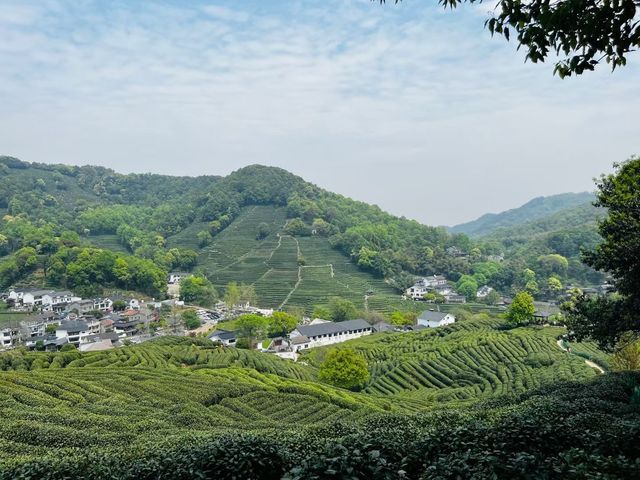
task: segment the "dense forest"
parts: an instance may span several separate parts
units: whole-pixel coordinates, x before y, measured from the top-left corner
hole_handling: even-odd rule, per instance
[[[209,244],[239,216],[243,208],[253,205],[269,205],[286,209],[288,219],[282,233],[295,237],[323,237],[362,270],[385,280],[400,291],[411,285],[417,275],[443,274],[456,283],[460,292],[472,300],[478,287],[489,284],[507,295],[526,286],[536,295],[550,295],[549,278],[586,285],[602,279],[579,261],[580,248],[592,246],[599,239],[593,227],[594,210],[584,206],[561,210],[555,201],[552,215],[504,229],[497,229],[489,236],[473,240],[461,233],[448,233],[444,227],[431,227],[386,213],[377,207],[326,191],[282,169],[255,165],[243,168],[227,176],[175,177],[150,174],[123,175],[102,167],[32,164],[9,157],[0,157],[0,289],[25,281],[68,287],[89,295],[107,285],[136,290],[155,296],[162,295],[161,279],[169,270],[198,270],[198,251]],[[194,232],[198,245],[167,241],[187,229]],[[98,241],[101,236],[117,237],[117,245],[104,246]],[[266,225],[256,225],[257,239],[270,234]],[[576,203],[572,195],[569,204]]]

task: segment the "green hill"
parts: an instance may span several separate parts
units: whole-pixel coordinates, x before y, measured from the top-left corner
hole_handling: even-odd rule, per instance
[[[326,302],[330,296],[343,296],[364,307],[364,297],[368,292],[374,302],[392,298],[413,282],[414,275],[445,274],[455,279],[470,268],[470,260],[447,253],[450,247],[469,252],[473,246],[464,235],[450,235],[441,227],[430,227],[385,213],[377,207],[331,193],[279,168],[251,165],[226,176],[177,177],[149,174],[122,175],[103,167],[32,164],[9,157],[0,157],[0,289],[13,285],[41,284],[72,289],[86,296],[99,294],[102,288],[134,289],[153,297],[163,296],[162,275],[171,270],[196,270],[204,272],[221,292],[229,281],[254,284],[261,302],[273,307],[295,305],[307,308]],[[116,253],[99,261],[89,261],[101,255],[96,248]],[[116,269],[124,261],[128,267]]]
[[[544,197],[538,197],[517,208],[495,214],[493,213],[486,214],[473,221],[451,227],[450,231],[456,233],[463,233],[475,237],[492,234],[498,229],[512,227],[534,221],[577,206],[593,202],[595,197],[592,193],[585,192],[581,193],[567,193]]]

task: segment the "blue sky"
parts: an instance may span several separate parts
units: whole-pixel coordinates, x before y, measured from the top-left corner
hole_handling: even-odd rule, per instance
[[[411,0],[384,6],[364,0],[170,1],[0,0],[0,152],[29,161],[105,165],[122,172],[151,172],[188,175],[224,174],[251,163],[281,166],[324,187],[430,224],[453,224],[521,204],[535,196],[592,189],[592,178],[610,169],[612,164],[640,151],[640,126],[636,119],[640,106],[639,55],[630,55],[629,66],[612,74],[606,65],[594,73],[561,81],[552,75],[552,64],[527,64],[514,43],[491,37],[483,26],[490,4],[465,5],[452,12],[435,6],[433,1]]]

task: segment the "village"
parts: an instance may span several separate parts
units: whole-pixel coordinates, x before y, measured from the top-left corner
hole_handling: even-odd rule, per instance
[[[202,336],[225,347],[236,347],[241,334],[237,330],[224,327],[226,322],[246,315],[255,315],[268,318],[274,314],[274,309],[263,309],[247,304],[228,306],[220,301],[212,308],[185,305],[179,298],[179,282],[189,274],[171,273],[168,279],[168,289],[172,298],[163,301],[145,300],[123,295],[85,299],[71,292],[42,289],[12,288],[0,295],[0,299],[14,312],[22,313],[19,319],[0,326],[0,349],[24,348],[40,351],[53,351],[75,349],[83,352],[100,351],[143,342],[163,335]],[[316,318],[303,317],[294,328],[282,335],[272,336],[250,347],[296,361],[299,352],[312,348],[335,344],[379,332],[407,332],[446,325],[455,322],[454,314],[439,311],[439,306],[423,311],[412,325],[393,325],[384,321],[371,322],[363,319],[353,319],[337,322]],[[190,329],[181,319],[180,313],[191,310],[198,317],[197,325]],[[427,285],[426,290],[430,291],[443,285],[441,276],[422,280],[420,285]]]

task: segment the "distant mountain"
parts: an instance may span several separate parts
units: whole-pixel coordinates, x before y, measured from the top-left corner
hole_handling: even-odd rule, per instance
[[[473,221],[457,225],[449,229],[453,233],[463,233],[475,237],[485,236],[503,228],[512,227],[547,217],[567,209],[592,203],[595,198],[593,194],[588,192],[580,193],[567,193],[544,197],[538,197],[533,199],[520,207],[495,214],[493,213],[486,214]]]

